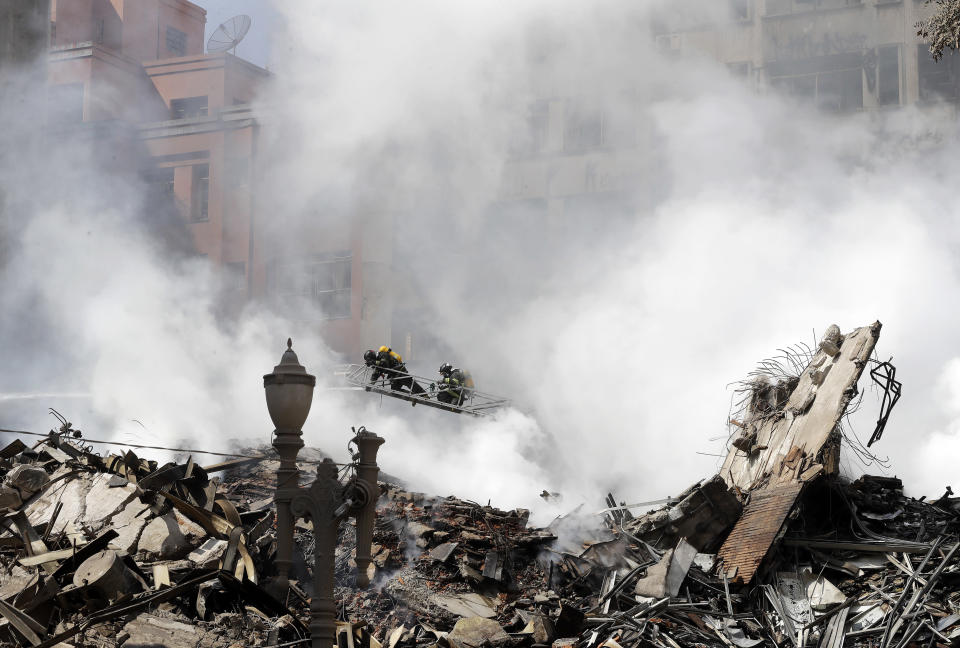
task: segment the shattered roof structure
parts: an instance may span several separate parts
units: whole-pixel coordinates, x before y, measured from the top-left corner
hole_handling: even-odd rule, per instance
[[[341,524],[336,559],[339,648],[626,648],[631,646],[746,648],[757,646],[804,648],[950,646],[960,641],[960,500],[949,491],[934,501],[908,497],[896,477],[864,476],[851,483],[837,475],[838,426],[875,347],[880,326],[876,324],[843,335],[833,330],[794,375],[750,383],[748,405],[735,424],[739,432],[720,473],[700,481],[662,507],[637,516],[608,493],[608,507],[598,514],[561,516],[546,528],[529,527],[528,512],[409,492],[391,478],[381,481],[368,588],[357,588],[354,573],[355,525]],[[30,447],[17,438],[0,451],[0,507],[0,644],[32,646],[220,647],[302,645],[309,642],[310,562],[317,540],[310,522],[298,521],[295,536],[298,553],[288,597],[278,601],[262,586],[275,572],[276,548],[274,492],[279,461],[270,449],[240,450],[246,456],[202,467],[191,460],[160,465],[129,452],[102,457],[71,437],[69,424]],[[321,460],[319,451],[303,451],[302,464]]]

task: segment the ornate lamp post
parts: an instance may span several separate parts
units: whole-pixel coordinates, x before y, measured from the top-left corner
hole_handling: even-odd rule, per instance
[[[334,588],[335,555],[339,524],[344,518],[355,516],[357,520],[357,583],[361,588],[369,585],[367,570],[371,561],[370,551],[379,492],[377,482],[379,470],[376,460],[378,450],[385,440],[361,427],[350,442],[358,447],[353,457],[356,474],[346,485],[339,482],[336,464],[328,458],[318,465],[316,481],[308,488],[299,488],[296,455],[303,446],[301,428],[309,412],[315,380],[300,364],[288,339],[288,348],[273,373],[263,376],[268,408],[277,430],[273,444],[281,457],[276,494],[278,539],[277,576],[273,587],[278,594],[285,594],[289,586],[289,572],[292,561],[294,519],[301,516],[311,519],[315,536],[314,592],[311,604],[311,642],[314,647],[328,648],[336,643]]]
[[[272,444],[280,456],[280,465],[277,475],[277,489],[275,495],[277,514],[277,575],[274,584],[275,594],[286,593],[289,586],[289,574],[292,563],[293,533],[294,520],[290,508],[291,501],[299,490],[299,472],[296,462],[297,455],[303,445],[301,429],[309,413],[316,380],[315,376],[306,373],[292,348],[292,340],[288,338],[288,346],[274,372],[263,376],[268,411],[275,426],[275,436]]]

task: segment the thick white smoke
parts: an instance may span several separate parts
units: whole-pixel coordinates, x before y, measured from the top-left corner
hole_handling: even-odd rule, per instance
[[[153,226],[137,216],[144,196],[116,173],[77,163],[87,151],[47,147],[27,127],[43,93],[4,110],[21,127],[2,134],[4,149],[24,152],[0,162],[8,231],[0,299],[6,365],[0,391],[90,391],[89,411],[67,415],[93,436],[224,449],[230,438],[269,439],[260,379],[277,361],[289,334],[303,363],[321,379],[306,439],[342,459],[349,426],[362,424],[386,437],[380,463],[414,488],[508,506],[542,506],[541,489],[564,493],[563,507],[599,503],[607,490],[634,501],[671,495],[716,469],[722,448],[731,382],[745,375],[762,358],[835,322],[845,331],[881,319],[880,357],[894,356],[905,391],[878,449],[913,492],[938,494],[954,473],[945,458],[960,445],[960,348],[954,187],[958,178],[946,144],[955,140],[949,116],[907,109],[881,115],[828,116],[754,90],[708,59],[665,60],[649,43],[651,3],[519,1],[495,10],[488,2],[418,2],[278,3],[286,20],[271,67],[276,77],[257,105],[264,121],[263,198],[284,240],[296,241],[318,223],[338,226],[371,212],[394,212],[395,273],[414,279],[432,344],[411,368],[429,374],[445,359],[470,368],[484,390],[512,397],[516,406],[491,419],[475,420],[336,389],[332,356],[314,328],[257,305],[224,315],[214,268],[157,240]],[[526,137],[531,101],[568,96],[594,100],[629,123],[642,172],[633,212],[553,215],[497,203],[506,163]],[[7,426],[42,427],[45,414],[0,402]],[[862,439],[871,432],[876,395],[869,390],[854,423]],[[864,469],[847,456],[850,472]]]
[[[911,109],[873,115],[827,116],[773,95],[763,96],[708,59],[667,60],[655,51],[648,36],[651,11],[665,8],[652,2],[549,3],[532,0],[494,11],[487,3],[352,3],[307,13],[278,2],[288,17],[275,85],[263,101],[280,112],[287,131],[273,145],[294,155],[276,171],[292,189],[284,198],[293,211],[323,203],[316,218],[354,218],[368,205],[389,206],[402,214],[395,226],[402,269],[417,277],[441,347],[482,377],[485,389],[508,393],[529,416],[481,425],[464,422],[447,443],[435,443],[431,430],[452,424],[425,414],[369,423],[389,431],[384,461],[434,489],[445,481],[451,446],[464,457],[447,490],[529,504],[540,486],[593,500],[612,487],[621,498],[651,498],[675,492],[715,468],[721,448],[730,393],[725,387],[761,359],[836,322],[845,331],[879,319],[885,324],[878,353],[895,356],[905,393],[877,450],[914,492],[933,492],[950,480],[950,468],[929,449],[956,442],[956,433],[942,432],[948,415],[931,389],[944,365],[959,350],[950,333],[957,321],[952,187],[956,179],[942,142],[955,138],[949,115]],[[531,100],[571,96],[599,101],[608,113],[632,119],[650,177],[636,193],[657,196],[625,219],[599,210],[582,221],[540,221],[518,209],[508,218],[492,207],[511,148],[523,140]],[[865,405],[852,422],[863,440],[872,432],[877,395],[864,378]],[[852,454],[843,462],[851,474],[865,470]],[[518,439],[519,449],[502,442],[503,429]],[[476,486],[464,474],[484,476]],[[721,3],[698,3],[704,11]]]
[[[19,85],[18,93],[0,98],[0,115],[8,127],[0,137],[0,224],[5,245],[0,260],[0,341],[3,369],[0,379],[0,427],[41,432],[59,425],[46,411],[49,406],[59,410],[89,437],[142,444],[230,451],[232,438],[269,440],[270,424],[264,404],[261,377],[279,361],[288,334],[296,338],[298,351],[318,360],[330,354],[320,339],[254,304],[238,312],[226,310],[222,278],[207,260],[192,253],[184,223],[153,203],[123,142],[96,138],[94,125],[45,125],[46,89],[35,69],[5,70]],[[162,458],[162,453],[144,451],[144,456]],[[118,450],[97,445],[98,453]]]

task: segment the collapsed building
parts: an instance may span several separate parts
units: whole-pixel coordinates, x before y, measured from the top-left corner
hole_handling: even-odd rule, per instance
[[[859,394],[858,384],[865,370],[884,387],[884,401],[872,441],[880,437],[900,390],[891,365],[873,359],[880,323],[842,334],[832,326],[817,347],[762,366],[740,386],[742,404],[731,416],[730,450],[719,472],[642,516],[609,494],[607,508],[591,516],[563,515],[544,529],[529,526],[529,512],[410,492],[391,477],[382,476],[365,589],[356,586],[356,525],[341,524],[335,562],[338,648],[479,648],[483,647],[624,648],[631,646],[803,647],[955,645],[960,637],[960,500],[949,491],[933,502],[906,496],[897,477],[863,476],[850,483],[838,474],[843,417]],[[0,541],[0,643],[37,646],[290,646],[308,643],[313,564],[317,537],[310,521],[297,521],[294,540],[298,549],[286,594],[278,599],[266,584],[276,572],[277,533],[274,498],[280,461],[265,448],[241,450],[226,462],[201,466],[192,459],[160,465],[132,453],[97,456],[67,422],[31,446],[17,438],[0,451],[2,523]],[[318,463],[324,455],[315,450],[300,454],[301,463]]]

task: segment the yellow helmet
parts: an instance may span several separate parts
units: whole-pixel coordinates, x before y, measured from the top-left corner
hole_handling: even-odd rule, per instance
[[[388,347],[386,346],[382,346],[379,348],[379,352],[389,352],[392,350]]]

